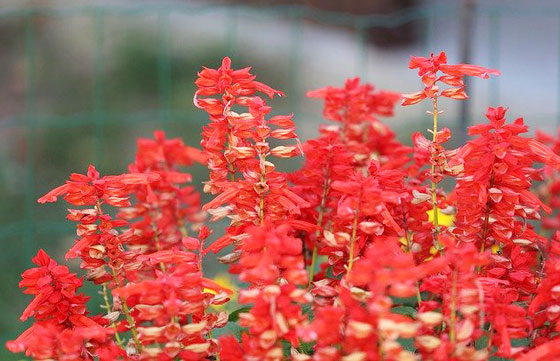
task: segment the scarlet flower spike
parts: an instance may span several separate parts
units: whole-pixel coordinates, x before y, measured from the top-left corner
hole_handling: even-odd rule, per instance
[[[245,233],[245,228],[268,221],[278,222],[297,217],[301,213],[300,209],[309,205],[304,199],[290,190],[285,175],[276,170],[271,158],[290,158],[301,154],[301,149],[292,118],[293,115],[267,118],[272,109],[257,93],[263,93],[271,98],[282,93],[256,81],[254,76],[249,73],[249,68],[235,70],[231,68],[231,60],[225,57],[219,69],[203,69],[195,83],[198,87],[196,98],[196,105],[208,112],[211,122],[204,130],[201,144],[207,157],[210,171],[210,179],[205,185],[205,191],[217,195],[214,199],[203,206],[203,210],[208,211],[212,216],[213,221],[228,217],[232,220],[231,227],[225,236],[220,238],[205,250],[217,252],[233,243],[236,236]],[[295,145],[278,145],[273,147],[269,144],[270,138],[282,140],[295,140]],[[231,109],[235,106],[246,111],[242,113],[237,113]]]
[[[418,69],[418,73],[424,86],[424,90],[420,92],[409,94],[403,94],[402,106],[414,105],[427,98],[436,98],[440,96],[446,97],[457,100],[464,100],[468,98],[465,89],[463,78],[466,76],[475,76],[486,79],[491,75],[501,75],[500,71],[479,66],[467,64],[447,64],[447,57],[443,51],[438,55],[431,54],[429,58],[412,56],[409,63],[409,69]],[[439,82],[454,87],[440,91]],[[439,71],[445,75],[438,75]]]
[[[221,65],[217,70],[204,67],[198,74],[198,79],[194,82],[198,89],[195,93],[194,99],[194,103],[198,108],[205,109],[204,103],[199,103],[199,96],[210,96],[223,94],[225,103],[232,101],[234,97],[243,96],[250,96],[257,92],[265,93],[270,99],[276,95],[281,96],[285,96],[283,92],[274,89],[264,84],[254,80],[255,76],[250,73],[251,68],[249,67],[237,70],[231,69],[231,58],[225,57],[222,61]]]

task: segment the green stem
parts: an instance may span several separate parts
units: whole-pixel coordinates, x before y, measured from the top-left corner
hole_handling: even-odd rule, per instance
[[[260,181],[262,184],[266,184],[266,156],[261,154],[259,155],[260,169],[261,172],[260,177]],[[264,225],[264,192],[259,193],[259,209],[258,213],[260,225]],[[265,141],[267,140],[262,140]]]
[[[126,302],[126,300],[122,300],[122,305],[123,313],[127,321],[131,332],[132,338],[138,352],[142,352],[142,345],[138,337],[138,332],[135,325],[135,321],[131,314],[130,310]],[[113,278],[117,287],[120,287],[120,282],[119,282],[117,273],[115,269],[111,267]]]
[[[315,234],[316,236],[316,242],[317,242],[321,234],[324,219],[324,215],[326,207],[327,196],[328,196],[330,180],[328,176],[329,172],[328,167],[326,171],[325,180],[323,185],[322,196],[319,211],[317,223],[318,228]],[[310,286],[313,281],[315,273],[316,264],[316,260],[318,252],[317,244],[315,242],[313,249],[311,264],[309,272],[309,277],[308,286]]]
[[[439,252],[442,248],[442,247],[439,241],[440,228],[439,223],[439,218],[437,200],[437,184],[434,180],[434,176],[436,172],[436,165],[432,163],[431,172],[432,177],[431,182],[432,208],[433,214],[434,232],[433,230],[434,239],[434,243]],[[432,133],[433,135],[432,142],[435,143],[437,139],[438,127],[438,118],[437,97],[433,97],[433,126]],[[435,153],[432,153],[432,159],[435,155]]]
[[[102,294],[104,302],[104,306],[101,308],[105,308],[108,314],[111,312],[112,308],[109,300],[108,293],[107,283],[103,283],[102,286]],[[114,336],[117,343],[117,344],[122,346],[123,342],[121,338],[119,333],[118,333],[116,324],[113,322],[111,322],[111,328],[112,326],[115,330],[115,334]]]
[[[318,250],[317,245],[314,245],[312,255],[311,263],[309,273],[308,287],[310,286],[313,281],[315,274],[316,262]]]
[[[158,233],[158,229],[155,223],[154,222],[152,216],[150,216],[151,220],[151,226],[154,233],[154,241],[156,249],[158,252],[162,250],[161,246],[161,242],[160,242]],[[166,270],[165,264],[162,261],[161,263],[160,261],[159,266],[162,272],[165,272]]]
[[[357,234],[358,216],[358,210],[354,211],[355,214],[352,229],[352,233],[350,247],[349,257],[349,261],[347,270],[347,274],[349,274],[353,266],[354,258],[354,251],[356,238]]]
[[[449,334],[451,343],[455,343],[455,331],[457,306],[456,302],[457,292],[457,271],[458,270],[454,269],[452,275],[452,283],[451,296],[450,313],[451,311],[450,320],[450,329]]]
[[[179,217],[177,217],[178,219],[179,230],[180,230],[182,237],[186,237],[189,235],[186,227],[185,224],[184,220]]]

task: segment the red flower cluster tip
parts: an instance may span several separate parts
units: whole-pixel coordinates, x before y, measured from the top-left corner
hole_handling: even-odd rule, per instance
[[[427,98],[436,98],[441,96],[457,100],[464,100],[468,98],[463,80],[464,76],[474,76],[483,78],[487,78],[491,75],[500,75],[499,70],[489,69],[479,66],[467,64],[447,64],[447,57],[444,51],[437,55],[431,54],[429,58],[423,57],[411,57],[409,64],[409,69],[418,69],[418,74],[421,78],[424,87],[423,91],[415,93],[403,95],[402,105],[413,105]],[[440,82],[452,87],[441,91],[438,85],[439,81]],[[440,76],[438,72],[444,73]]]

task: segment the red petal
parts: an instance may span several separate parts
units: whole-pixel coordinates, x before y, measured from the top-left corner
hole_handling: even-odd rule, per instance
[[[231,289],[224,287],[218,284],[212,280],[206,278],[202,278],[201,280],[202,282],[202,286],[205,288],[218,292],[224,292],[230,295],[234,293]]]
[[[416,104],[425,99],[427,95],[423,92],[416,92],[418,93],[406,94],[402,94],[403,99],[401,103],[402,106],[406,106]]]

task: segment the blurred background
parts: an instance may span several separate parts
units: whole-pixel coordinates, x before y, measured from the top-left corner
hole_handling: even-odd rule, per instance
[[[0,0],[0,259],[0,344],[0,360],[20,360],[20,355],[9,355],[2,345],[27,327],[17,319],[29,300],[17,287],[21,272],[31,265],[30,258],[42,247],[62,263],[64,252],[73,241],[73,225],[65,221],[64,204],[38,206],[36,199],[65,180],[70,172],[84,172],[91,162],[104,174],[121,174],[133,159],[136,137],[149,137],[155,129],[164,129],[170,137],[182,137],[187,144],[197,146],[202,125],[207,121],[206,114],[192,106],[195,76],[201,66],[218,67],[223,56],[230,56],[236,69],[251,65],[259,80],[287,93],[289,97],[273,100],[274,113],[294,113],[302,140],[316,136],[321,117],[321,102],[304,98],[306,91],[328,85],[341,86],[347,77],[359,76],[381,89],[409,93],[422,89],[415,72],[407,69],[408,57],[446,50],[450,63],[468,62],[502,70],[502,76],[488,80],[472,79],[467,90],[471,97],[467,102],[442,101],[442,122],[455,131],[457,143],[463,138],[466,124],[481,122],[487,106],[510,106],[509,119],[523,115],[531,128],[553,132],[560,117],[560,5],[557,1],[383,0],[190,1],[44,1]],[[409,141],[411,131],[424,130],[430,123],[422,105],[397,109],[396,117],[388,120],[404,143]],[[203,167],[191,169],[197,186],[208,177]],[[285,169],[298,167],[298,160],[284,165]],[[85,290],[95,297],[94,289]]]

